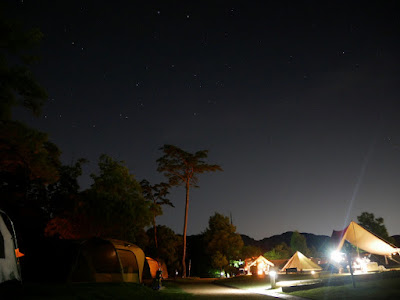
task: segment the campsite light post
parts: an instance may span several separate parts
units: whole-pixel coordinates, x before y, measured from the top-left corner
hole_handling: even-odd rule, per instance
[[[190,277],[191,271],[191,258],[189,261],[188,272],[189,276],[187,277]]]
[[[276,271],[270,271],[269,274],[271,286],[271,289],[275,289],[276,287],[276,275],[277,275]]]

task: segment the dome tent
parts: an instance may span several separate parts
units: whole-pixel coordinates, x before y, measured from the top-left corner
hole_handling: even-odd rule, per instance
[[[151,277],[154,278],[156,277],[156,272],[159,270],[163,271],[162,272],[162,278],[164,279],[168,278],[168,273],[167,268],[165,262],[164,262],[159,259],[154,259],[150,257],[146,257],[147,263],[148,263]]]
[[[0,209],[0,283],[11,280],[21,280],[21,278],[18,266],[18,261],[16,255],[16,247],[15,243],[16,239],[15,235],[12,235],[4,222],[3,215],[10,221],[10,225],[13,226],[11,221],[5,213]]]
[[[125,241],[110,239],[93,238],[82,242],[80,247],[78,256],[72,270],[70,277],[70,281],[75,282],[132,282],[141,283],[142,280],[145,257],[143,250],[137,246]]]

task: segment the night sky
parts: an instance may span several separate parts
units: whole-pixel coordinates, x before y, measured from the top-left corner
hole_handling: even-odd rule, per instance
[[[7,16],[20,20],[28,27],[39,27],[45,36],[38,52],[42,59],[34,69],[37,79],[48,91],[49,99],[38,119],[18,109],[13,116],[46,133],[62,150],[62,161],[67,164],[83,156],[90,160],[81,179],[82,189],[91,185],[90,173],[95,171],[99,155],[105,153],[118,160],[123,160],[138,180],[146,178],[154,184],[164,179],[156,170],[156,159],[162,155],[159,149],[163,144],[173,144],[187,151],[209,150],[209,162],[220,164],[225,171],[200,176],[200,188],[192,190],[189,210],[188,234],[198,234],[205,230],[210,216],[217,212],[232,216],[238,232],[259,239],[292,230],[328,235],[334,230],[341,230],[365,210],[384,219],[390,235],[400,234],[399,212],[400,208],[400,22],[398,1],[155,1],[45,1],[36,0],[6,1],[4,10]],[[173,189],[170,198],[177,208],[166,208],[157,222],[169,226],[177,233],[182,233],[184,212],[184,187]]]

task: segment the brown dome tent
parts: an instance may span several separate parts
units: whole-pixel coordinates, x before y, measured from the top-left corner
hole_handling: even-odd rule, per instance
[[[132,282],[141,283],[142,280],[145,257],[143,250],[137,246],[124,241],[110,239],[92,238],[81,243],[79,253],[69,279],[73,282]]]

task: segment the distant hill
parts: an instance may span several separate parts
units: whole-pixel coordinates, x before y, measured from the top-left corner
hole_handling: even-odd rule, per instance
[[[241,234],[243,242],[246,246],[250,245],[259,247],[265,252],[270,250],[277,245],[283,242],[290,246],[291,237],[294,231],[289,231],[278,235],[274,235],[270,237],[260,240],[256,240],[246,235]],[[330,238],[329,236],[321,235],[317,235],[309,233],[300,233],[306,237],[307,246],[310,248],[314,246],[318,251],[324,251],[328,245]],[[395,245],[400,248],[400,235],[395,235],[391,237],[395,240]]]
[[[245,245],[249,245],[256,246],[260,248],[265,252],[270,250],[277,245],[283,242],[290,246],[291,236],[292,238],[293,231],[289,231],[279,235],[275,235],[261,240],[256,240],[246,235],[241,235],[243,241]],[[316,235],[309,233],[301,233],[306,239],[307,245],[309,248],[314,247],[320,251],[325,247],[326,247],[330,239],[330,236],[320,235]]]

